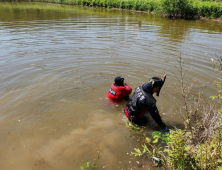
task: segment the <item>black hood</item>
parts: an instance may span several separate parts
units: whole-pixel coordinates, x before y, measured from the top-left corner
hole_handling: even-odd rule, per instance
[[[142,85],[142,89],[147,93],[152,94],[154,93],[152,89],[152,84],[148,83],[146,83]]]
[[[162,77],[164,78],[162,81],[162,79],[158,77],[154,77],[150,79],[150,84],[151,84],[153,88],[158,87],[159,87],[159,90],[156,94],[156,96],[159,96],[160,91],[162,87],[165,82],[167,74],[166,76],[166,74]]]
[[[116,86],[124,86],[123,82],[124,80],[125,79],[121,76],[119,76],[115,78],[114,81]]]

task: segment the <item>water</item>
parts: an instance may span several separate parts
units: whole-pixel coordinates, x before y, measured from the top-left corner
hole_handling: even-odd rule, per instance
[[[198,20],[194,21],[172,20],[142,13],[109,10],[94,8],[45,4],[31,4],[21,3],[17,4],[1,3],[0,8],[0,46],[1,50],[0,57],[0,136],[0,164],[1,170],[24,170],[28,169],[43,170],[80,169],[80,163],[88,161],[98,164],[97,169],[139,169],[142,164],[145,168],[150,165],[146,158],[136,158],[130,154],[134,147],[139,147],[142,140],[139,134],[129,131],[125,124],[127,120],[122,110],[126,103],[112,104],[106,99],[106,94],[115,77],[121,75],[125,78],[125,82],[134,88],[148,81],[153,76],[162,77],[165,72],[169,75],[157,101],[157,105],[163,120],[167,124],[182,125],[183,121],[177,110],[178,104],[181,100],[180,95],[176,90],[181,87],[175,75],[179,75],[177,68],[179,56],[183,58],[184,64],[183,68],[188,71],[186,75],[186,82],[193,77],[194,91],[198,92],[200,85],[206,99],[211,95],[215,95],[217,91],[213,81],[221,76],[214,70],[210,59],[222,55],[222,23]],[[144,133],[148,135],[159,128],[150,117]]]

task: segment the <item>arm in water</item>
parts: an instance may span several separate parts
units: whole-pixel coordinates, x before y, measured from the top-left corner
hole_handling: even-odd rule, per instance
[[[167,127],[163,122],[159,114],[159,112],[156,106],[153,106],[149,111],[150,114],[154,120],[159,126],[161,129],[161,130],[165,130]]]

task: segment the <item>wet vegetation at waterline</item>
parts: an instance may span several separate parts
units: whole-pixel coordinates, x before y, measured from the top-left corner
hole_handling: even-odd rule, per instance
[[[80,5],[88,6],[92,6],[108,8],[117,8],[122,9],[142,11],[155,13],[158,14],[164,14],[171,17],[190,18],[198,17],[217,18],[221,18],[222,20],[222,0],[208,0],[210,1],[202,0],[0,0],[0,2],[7,1],[12,2],[16,1],[17,2],[21,1],[25,2],[45,2],[65,4]]]
[[[178,105],[180,105],[178,110],[183,118],[185,123],[184,129],[178,129],[174,127],[170,129],[170,133],[164,134],[157,131],[153,133],[151,137],[145,136],[140,148],[134,148],[133,156],[147,156],[153,160],[158,168],[169,170],[173,169],[178,170],[222,170],[222,112],[221,108],[215,109],[214,105],[210,101],[205,101],[201,93],[197,95],[193,94],[191,88],[185,80],[186,70],[183,70],[183,65],[180,57],[180,65],[178,68],[178,75],[176,75],[181,84],[180,92],[183,102]],[[222,79],[219,78],[215,83],[218,89],[218,94],[214,96],[210,98],[219,100],[220,104],[222,103]],[[218,69],[218,71],[222,71],[222,57],[218,57],[218,61],[212,60],[214,67]],[[131,128],[138,133],[141,131],[137,125],[130,124]]]
[[[137,136],[141,146],[138,148],[134,148],[132,155],[139,157],[143,156],[150,160],[150,166],[147,170],[218,170],[222,170],[222,108],[216,109],[213,103],[209,101],[205,101],[201,92],[197,95],[192,92],[191,81],[185,82],[187,70],[183,70],[183,62],[181,56],[179,59],[178,73],[174,74],[182,86],[178,91],[181,95],[182,103],[178,103],[178,111],[184,121],[184,129],[171,125],[169,126],[170,132],[168,133],[162,133],[158,131],[153,132],[151,136],[142,130],[145,127],[130,122],[126,122],[126,127],[131,131],[133,135]],[[218,94],[209,98],[216,99],[222,104],[222,79],[219,78],[215,83],[218,89]],[[81,170],[95,170],[97,165],[96,163],[90,163],[88,159],[87,162],[83,162],[80,166]],[[222,57],[218,57],[218,61],[212,60],[214,66],[213,67],[217,69],[219,76],[222,69]],[[144,169],[143,164],[141,164],[137,167]]]

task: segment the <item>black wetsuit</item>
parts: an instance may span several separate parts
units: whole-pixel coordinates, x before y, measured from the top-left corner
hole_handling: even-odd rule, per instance
[[[127,117],[131,120],[137,120],[143,117],[144,114],[148,111],[157,124],[159,125],[161,129],[165,129],[166,127],[166,126],[162,121],[161,116],[160,118],[159,112],[156,106],[156,100],[153,96],[153,93],[152,86],[148,83],[143,84],[143,85],[136,88],[135,89],[134,93],[125,107],[124,111]]]

